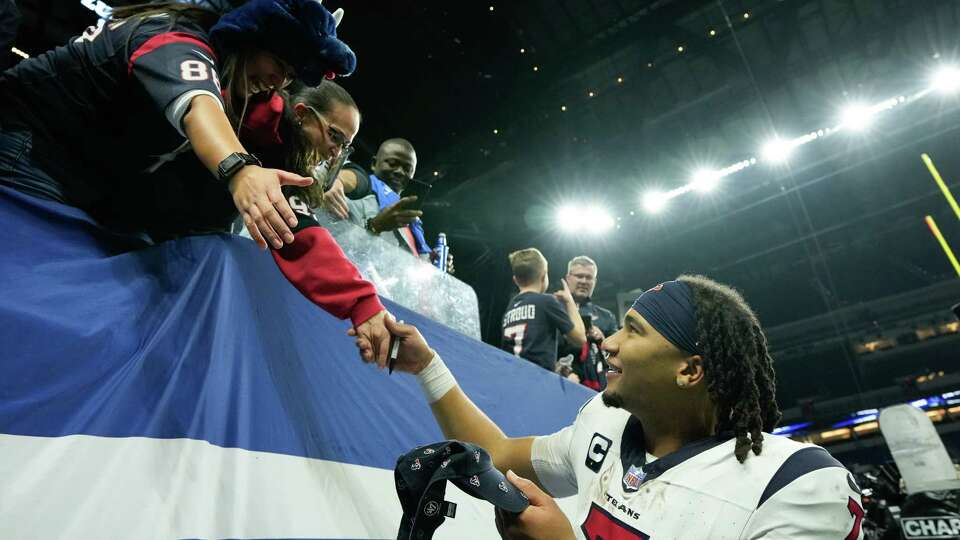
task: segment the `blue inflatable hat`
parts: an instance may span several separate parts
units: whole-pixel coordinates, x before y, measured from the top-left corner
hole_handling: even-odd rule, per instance
[[[252,0],[223,15],[210,31],[214,47],[221,51],[232,50],[261,49],[274,54],[296,70],[296,77],[311,87],[318,85],[326,78],[331,78],[335,75],[346,76],[352,73],[356,66],[356,56],[347,44],[337,38],[336,29],[343,12],[339,9],[334,15],[325,9],[318,0]]]

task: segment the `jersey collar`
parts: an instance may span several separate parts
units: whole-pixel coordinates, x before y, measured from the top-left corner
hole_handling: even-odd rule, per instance
[[[646,451],[642,426],[639,419],[631,415],[624,429],[620,445],[621,451],[620,455],[622,470],[628,474],[632,467],[635,471],[639,468],[642,472],[642,483],[654,479],[676,466],[733,438],[733,433],[722,433],[716,436],[707,437],[687,444],[677,450],[650,463],[646,463]],[[628,487],[626,481],[623,486]]]

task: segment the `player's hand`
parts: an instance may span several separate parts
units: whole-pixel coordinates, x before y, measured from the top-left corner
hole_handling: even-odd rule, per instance
[[[313,179],[277,169],[268,169],[253,165],[247,165],[234,175],[229,182],[229,188],[236,206],[252,238],[262,249],[266,249],[268,241],[274,249],[280,249],[286,243],[291,243],[295,240],[290,228],[296,225],[298,220],[281,191],[281,186],[289,185],[306,187],[313,183]]]
[[[394,363],[394,370],[417,374],[428,365],[436,353],[429,346],[415,326],[397,322],[392,316],[385,319],[385,327],[395,338],[400,340],[397,359]],[[351,329],[347,335],[357,336],[357,346],[361,353],[361,357],[368,361],[370,345],[368,341]],[[385,366],[380,364],[381,368]]]
[[[507,472],[507,479],[527,496],[530,504],[523,512],[516,514],[496,508],[496,526],[503,540],[574,540],[575,536],[571,524],[554,500],[531,481],[517,476],[512,470]]]
[[[593,341],[597,343],[601,343],[605,338],[604,333],[596,326],[592,326],[588,337]]]
[[[422,211],[410,209],[407,207],[418,199],[415,195],[409,197],[405,197],[384,209],[372,219],[374,228],[377,232],[391,231],[408,225],[412,223],[418,218],[422,216]]]
[[[363,361],[369,363],[374,362],[381,368],[386,367],[389,353],[390,333],[384,323],[393,320],[393,316],[386,311],[382,310],[359,326],[348,328],[348,335],[357,337],[357,346]]]
[[[553,293],[556,298],[563,304],[568,304],[575,303],[569,288],[565,280],[560,280],[562,287],[561,289]]]
[[[345,194],[343,185],[339,178],[336,178],[330,188],[323,195],[323,203],[324,207],[334,218],[341,219],[347,219],[349,215],[349,209],[347,205],[347,198]]]

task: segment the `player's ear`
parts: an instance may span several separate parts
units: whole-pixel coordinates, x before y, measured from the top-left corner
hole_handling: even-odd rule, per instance
[[[702,359],[700,355],[694,355],[685,359],[685,364],[681,370],[677,373],[677,385],[681,388],[691,388],[704,381],[705,376],[705,372]]]
[[[516,277],[515,276],[511,278],[513,282],[517,287],[518,289],[521,288],[522,288]]]

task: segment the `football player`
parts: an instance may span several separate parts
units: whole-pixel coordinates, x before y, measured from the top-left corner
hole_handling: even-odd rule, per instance
[[[469,441],[487,449],[499,469],[528,495],[532,506],[516,516],[498,512],[497,525],[504,538],[613,540],[662,539],[860,539],[863,514],[860,492],[848,471],[822,448],[770,434],[781,415],[775,400],[775,375],[765,336],[754,313],[735,290],[700,276],[683,276],[643,292],[626,315],[623,327],[601,344],[610,365],[608,388],[585,404],[571,426],[549,436],[509,438],[467,398],[445,365],[413,326],[388,321],[387,328],[402,341],[396,368],[416,375],[446,438]],[[578,496],[572,524],[551,497]],[[362,337],[356,342],[364,359],[371,359],[370,345]]]

